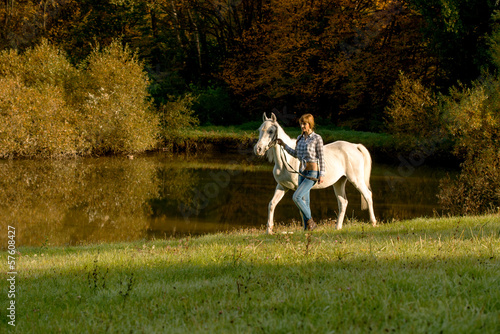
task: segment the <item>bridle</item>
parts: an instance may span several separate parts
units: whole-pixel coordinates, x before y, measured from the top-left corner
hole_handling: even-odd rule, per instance
[[[289,163],[286,158],[286,156],[284,148],[280,145],[279,149],[279,153],[282,161],[284,161],[286,170],[290,173],[294,173],[298,174],[303,177],[313,181],[318,181],[319,179],[312,177],[304,175],[300,172],[295,170]],[[275,132],[272,139],[268,144],[264,152],[266,152],[273,147],[276,146],[277,141],[278,137],[278,126],[274,125],[273,125],[275,128]]]
[[[275,127],[275,131],[272,139],[267,145],[264,152],[266,152],[270,149],[275,146],[278,138],[278,127],[275,125],[272,126]]]

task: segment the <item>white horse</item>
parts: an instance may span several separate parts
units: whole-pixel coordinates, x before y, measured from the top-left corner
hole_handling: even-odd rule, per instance
[[[368,208],[372,225],[376,227],[376,219],[374,214],[371,188],[369,183],[372,163],[368,150],[361,144],[355,144],[344,141],[337,141],[324,146],[324,154],[326,169],[326,173],[323,184],[316,183],[312,189],[321,189],[333,185],[334,190],[337,198],[339,210],[336,228],[341,230],[348,203],[345,190],[346,179],[350,181],[361,193],[361,208],[364,210]],[[274,212],[276,206],[288,190],[295,190],[298,186],[298,174],[294,172],[299,170],[299,160],[288,154],[285,150],[275,143],[276,138],[280,139],[290,147],[295,148],[296,140],[289,137],[278,123],[274,112],[269,119],[264,112],[258,141],[254,147],[255,154],[259,156],[266,154],[270,162],[275,162],[273,174],[277,184],[274,195],[268,206],[267,234],[273,234]]]

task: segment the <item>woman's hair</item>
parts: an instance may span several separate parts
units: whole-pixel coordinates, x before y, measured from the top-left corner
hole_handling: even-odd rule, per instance
[[[299,123],[307,123],[309,124],[311,129],[314,129],[315,125],[314,118],[312,114],[303,114],[299,120]]]

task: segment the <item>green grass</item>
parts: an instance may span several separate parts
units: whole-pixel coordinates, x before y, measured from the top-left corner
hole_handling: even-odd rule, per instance
[[[328,333],[498,333],[500,328],[500,218],[497,214],[478,217],[419,219],[390,223],[374,228],[364,223],[348,222],[343,230],[335,231],[333,225],[327,224],[312,233],[305,233],[297,226],[278,226],[276,236],[263,235],[263,230],[246,230],[188,238],[121,244],[109,244],[62,248],[20,248],[17,255],[16,310],[16,327],[10,331],[20,333]],[[7,282],[2,278],[0,302],[2,315],[0,326],[6,327]],[[2,252],[0,262],[7,264],[7,254]]]

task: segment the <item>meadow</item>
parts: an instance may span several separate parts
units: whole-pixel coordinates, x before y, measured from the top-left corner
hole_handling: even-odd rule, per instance
[[[6,317],[8,281],[1,279],[1,326],[13,333],[226,333],[387,333],[499,333],[500,326],[500,216],[496,214],[475,217],[424,218],[386,223],[376,227],[358,221],[349,221],[341,231],[336,231],[332,222],[323,222],[318,230],[306,233],[297,225],[277,225],[276,235],[264,235],[264,229],[236,230],[232,232],[180,238],[129,243],[87,245],[75,247],[18,247],[15,256],[17,274],[15,288],[16,316],[14,328]],[[1,251],[0,262],[7,264],[7,251]]]

